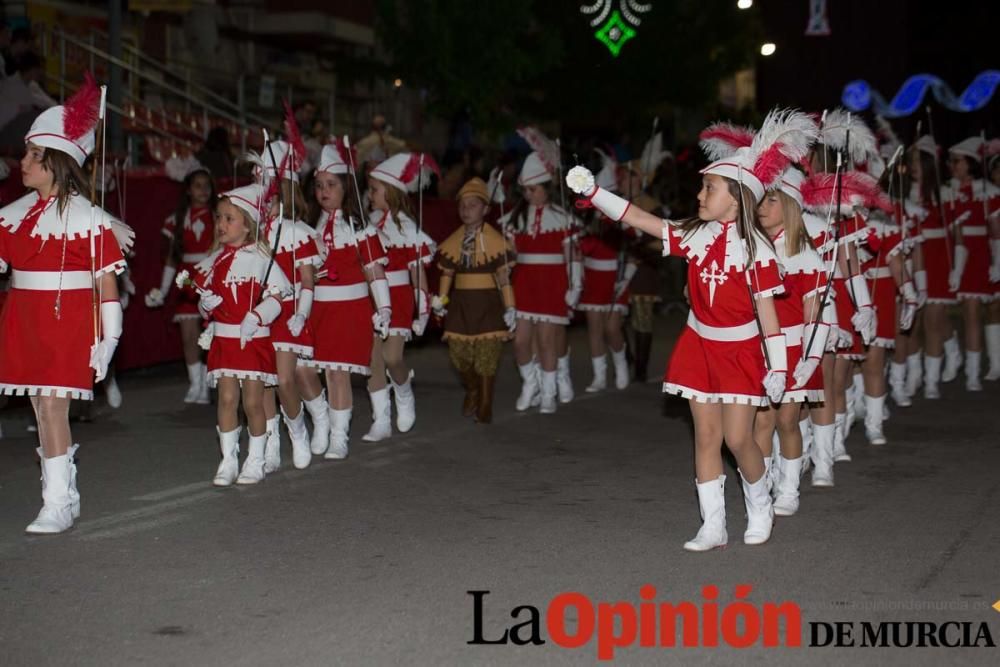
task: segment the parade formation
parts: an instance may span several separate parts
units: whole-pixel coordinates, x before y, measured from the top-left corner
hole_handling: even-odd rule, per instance
[[[212,171],[192,159],[171,165],[183,196],[162,228],[165,250],[160,284],[133,307],[173,308],[190,383],[183,402],[215,405],[220,464],[206,486],[255,485],[282,467],[282,432],[286,430],[294,469],[348,457],[357,441],[379,442],[418,427],[419,385],[406,361],[406,345],[417,336],[440,335],[465,394],[459,414],[485,425],[492,421],[496,377],[515,370],[501,362],[508,341],[521,382],[515,410],[553,415],[575,399],[569,355],[590,355],[586,393],[621,391],[647,378],[660,257],[686,262],[687,318],[663,375],[662,392],[687,400],[694,425],[693,464],[701,527],[673,540],[688,551],[706,551],[729,544],[723,445],[735,456],[745,507],[744,544],[765,544],[776,519],[800,510],[800,479],[818,488],[835,487],[835,466],[851,461],[846,438],[857,427],[871,446],[891,446],[883,424],[898,410],[941,397],[940,385],[961,377],[968,392],[1000,376],[1000,146],[976,135],[943,150],[932,133],[921,133],[905,146],[884,120],[875,131],[846,110],[774,109],[756,129],[719,122],[699,135],[706,160],[693,217],[673,220],[650,186],[668,153],[656,125],[639,158],[619,162],[611,151],[575,157],[533,125],[517,129],[531,149],[513,182],[504,182],[502,168],[463,183],[453,203],[462,224],[438,244],[423,227],[423,191],[441,172],[428,153],[403,151],[360,162],[349,136],[330,140],[312,166],[290,110],[280,140],[266,136],[262,152],[246,156],[251,182],[217,194]],[[89,77],[73,97],[40,115],[26,136],[21,178],[30,193],[0,209],[0,269],[11,271],[0,336],[0,394],[29,396],[37,420],[43,505],[28,534],[62,533],[82,517],[69,413],[71,399],[89,401],[106,375],[124,326],[119,284],[134,237],[132,229],[103,210],[96,199],[104,108],[103,90]],[[366,434],[353,427],[352,374],[366,377],[373,422]],[[586,325],[588,349],[569,349],[567,329],[577,317]]]

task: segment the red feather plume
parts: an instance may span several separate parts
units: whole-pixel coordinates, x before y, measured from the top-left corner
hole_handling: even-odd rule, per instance
[[[307,152],[296,121],[293,110],[286,100],[283,101],[285,112],[285,119],[284,124],[288,142],[291,148],[291,152],[295,154],[292,163],[292,170],[297,171],[301,168],[302,164]],[[286,165],[282,165],[283,168],[282,173]]]
[[[92,74],[88,70],[84,75],[84,81],[80,88],[69,98],[64,102],[63,117],[63,124],[66,137],[72,140],[77,140],[95,127],[99,119],[100,91]]]
[[[340,156],[341,160],[350,168],[357,163],[357,155],[356,148],[352,145],[349,149],[344,143],[341,137],[336,137],[333,142],[335,148]]]
[[[699,144],[710,160],[717,160],[732,154],[740,147],[749,147],[753,141],[754,133],[750,128],[738,126],[724,122],[719,122],[711,125],[699,134]]]
[[[774,183],[781,175],[789,165],[791,161],[783,151],[784,147],[782,143],[776,143],[765,150],[754,164],[754,174],[762,183],[767,184]]]
[[[852,171],[841,174],[840,193],[841,210],[865,205],[870,208],[880,208],[892,212],[892,203],[879,187],[876,179],[869,175],[861,172]],[[801,190],[805,207],[813,210],[826,211],[832,207],[838,190],[837,177],[832,173],[819,173],[808,178],[802,183]]]
[[[405,166],[400,175],[400,181],[408,185],[417,177],[420,168],[419,159],[419,154],[415,153],[411,153]]]

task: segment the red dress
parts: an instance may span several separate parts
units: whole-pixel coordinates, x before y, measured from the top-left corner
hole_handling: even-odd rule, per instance
[[[288,320],[296,311],[298,295],[301,289],[300,267],[308,265],[317,269],[323,264],[315,230],[302,221],[293,221],[286,219],[282,220],[280,240],[278,237],[278,224],[275,218],[266,224],[266,237],[272,253],[279,242],[274,263],[275,269],[279,268],[286,277],[295,275],[295,289],[286,295],[282,303],[282,313],[271,326],[271,340],[276,350],[291,352],[304,357],[313,355],[314,339],[312,329],[308,320],[298,336],[293,336],[288,327]]]
[[[63,213],[59,214],[56,199],[43,200],[33,191],[0,210],[0,270],[11,268],[10,286],[0,319],[0,394],[63,397],[92,400],[94,372],[89,366],[90,350],[95,341],[92,268],[90,246],[90,228],[94,224],[95,268],[97,277],[110,273],[119,274],[125,270],[126,263],[112,230],[109,214],[96,207],[92,220],[91,204],[82,195],[71,196]]]
[[[794,255],[789,256],[784,231],[774,239],[775,252],[785,271],[784,282],[785,292],[773,298],[781,330],[786,336],[787,358],[787,384],[782,403],[822,402],[824,398],[822,368],[818,367],[803,387],[792,389],[796,381],[792,373],[803,356],[803,348],[810,343],[805,338],[805,318],[804,299],[815,294],[817,304],[827,289],[826,268],[819,253],[810,245]]]
[[[855,337],[850,318],[854,313],[853,303],[847,293],[846,283],[838,267],[834,267],[834,280],[828,296],[834,303],[834,321],[828,323],[831,327],[827,350],[832,351],[851,347]],[[827,224],[828,218],[825,211],[811,212],[803,210],[803,220],[814,246],[824,262],[827,272],[833,266],[835,238],[833,231],[833,223]],[[866,233],[863,217],[856,215],[840,221],[839,242],[841,246],[837,253],[840,258],[845,251],[846,244],[855,243],[864,238]]]
[[[562,209],[550,204],[540,207],[528,207],[525,228],[516,228],[522,221],[511,219],[510,213],[500,220],[502,229],[513,229],[513,240],[517,254],[517,263],[513,271],[512,282],[517,310],[517,318],[535,322],[544,322],[569,325],[571,312],[566,302],[566,295],[569,285],[566,261],[566,254],[576,235],[576,221]]]
[[[953,224],[959,228],[961,235],[961,243],[968,250],[968,258],[962,275],[957,294],[958,299],[974,299],[986,302],[993,301],[996,287],[989,281],[989,270],[991,263],[991,253],[989,245],[989,230],[986,216],[993,216],[1000,212],[1000,197],[996,188],[990,185],[984,196],[982,179],[978,179],[968,184],[958,187],[954,179],[946,194],[944,207]]]
[[[211,386],[216,386],[220,377],[259,380],[270,386],[277,384],[275,352],[269,326],[261,327],[244,348],[240,344],[240,324],[248,312],[257,306],[266,295],[274,295],[279,299],[292,292],[292,288],[280,267],[276,264],[271,271],[266,292],[261,288],[271,255],[253,243],[237,248],[225,246],[217,250],[195,267],[194,281],[199,289],[210,291],[222,297],[224,301],[210,313],[212,341],[207,357],[208,376]]]
[[[930,202],[924,202],[923,207],[926,211],[926,216],[920,222],[920,236],[922,240],[922,247],[924,267],[927,277],[927,303],[951,305],[957,303],[956,294],[949,289],[948,281],[953,259],[954,233],[942,223],[941,212],[942,208]],[[943,211],[947,220],[951,220],[946,204]]]
[[[373,333],[372,326],[373,309],[368,284],[362,269],[386,264],[388,260],[375,228],[369,227],[354,232],[345,220],[341,209],[333,215],[324,212],[317,226],[317,233],[325,248],[325,259],[317,280],[310,321],[315,341],[313,357],[299,360],[299,365],[328,370],[341,370],[369,376]]]
[[[679,256],[688,259],[688,282],[690,306],[688,321],[675,346],[664,377],[663,391],[704,403],[735,403],[762,406],[770,405],[762,384],[766,373],[761,339],[750,296],[750,290],[760,296],[773,296],[784,292],[781,268],[771,246],[762,240],[755,241],[755,261],[748,267],[745,248],[734,223],[714,221],[700,224],[693,232],[684,232],[666,220],[663,232],[664,255]]]
[[[436,244],[428,235],[418,228],[415,222],[401,211],[398,221],[393,220],[390,211],[377,211],[371,216],[387,257],[386,276],[389,286],[392,312],[389,331],[389,335],[398,335],[408,342],[412,337],[412,325],[416,315],[416,304],[414,298],[414,287],[411,283],[410,272],[417,264],[418,260],[425,266],[430,264],[436,251]],[[419,286],[425,291],[430,291],[427,284]]]
[[[615,299],[615,285],[623,276],[625,254],[622,250],[627,241],[621,228],[604,226],[598,234],[588,234],[581,239],[579,245],[583,260],[583,290],[577,309],[583,311],[609,312],[613,311],[628,313],[628,290]]]
[[[877,317],[876,337],[870,345],[890,349],[895,348],[895,336],[898,316],[897,309],[897,285],[889,266],[890,260],[895,256],[905,252],[908,246],[902,239],[902,232],[899,226],[872,218],[868,222],[869,234],[859,253]]]
[[[214,223],[212,210],[208,207],[191,207],[185,213],[181,234],[181,256],[176,272],[187,271],[191,273],[195,265],[207,257],[214,242]],[[197,307],[199,296],[190,286],[179,290],[173,317],[174,322],[186,319],[202,319]],[[165,220],[161,232],[173,243],[177,232],[176,217],[172,214]]]

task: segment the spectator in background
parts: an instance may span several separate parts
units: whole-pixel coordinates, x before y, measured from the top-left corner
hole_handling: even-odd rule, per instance
[[[235,158],[231,149],[227,130],[221,126],[215,126],[209,133],[202,148],[195,154],[199,163],[207,168],[216,179],[233,176],[234,162]]]
[[[3,53],[5,72],[5,76],[10,76],[21,67],[20,60],[24,55],[35,52],[34,45],[34,38],[29,29],[24,27],[13,30],[10,37],[8,50]]]
[[[14,61],[11,52],[10,54],[11,32],[9,26],[5,23],[0,22],[0,79],[5,78],[7,63]]]
[[[23,144],[23,137],[38,114],[42,111],[57,104],[55,100],[48,96],[38,83],[44,75],[44,64],[40,57],[29,51],[20,55],[17,59],[17,69],[0,82],[0,148],[8,152],[17,152]]]
[[[318,107],[315,101],[307,99],[294,105],[293,112],[301,134],[304,137],[309,136],[316,120]],[[312,164],[318,164],[317,161]]]

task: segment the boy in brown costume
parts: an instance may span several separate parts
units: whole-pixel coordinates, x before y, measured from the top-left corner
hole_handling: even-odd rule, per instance
[[[490,198],[485,181],[474,177],[462,187],[457,196],[460,217],[463,224],[440,245],[438,265],[442,272],[438,294],[433,297],[432,304],[435,314],[444,319],[444,340],[449,344],[449,355],[462,380],[465,390],[463,414],[483,423],[491,422],[494,384],[504,341],[510,340],[516,326],[514,297],[509,278],[516,258],[513,248],[496,229],[484,221]]]

